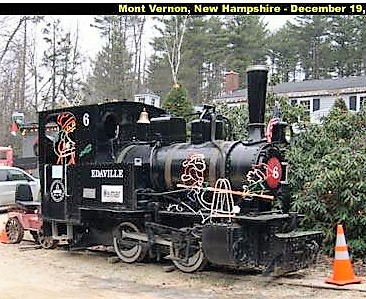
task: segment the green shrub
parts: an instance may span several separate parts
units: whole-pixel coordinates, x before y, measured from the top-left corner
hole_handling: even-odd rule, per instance
[[[187,90],[183,86],[179,84],[175,84],[171,89],[164,99],[162,104],[162,108],[166,109],[170,113],[176,116],[185,118],[188,123],[192,118],[192,114],[194,113],[194,109],[192,103],[188,100]]]
[[[312,124],[307,126],[306,130],[298,136],[288,152],[289,162],[291,166],[289,176],[292,195],[292,210],[301,212],[305,215],[304,222],[305,227],[313,229],[320,229],[325,233],[324,246],[325,252],[332,253],[335,242],[336,224],[344,225],[348,245],[350,245],[353,255],[360,257],[366,253],[366,238],[364,234],[366,227],[366,112],[350,114],[341,104],[337,103],[322,125]]]
[[[340,223],[344,225],[348,245],[352,251],[354,257],[363,257],[366,252],[366,185],[366,112],[354,113],[349,112],[343,100],[338,99],[329,115],[321,125],[304,122],[301,126],[304,131],[295,137],[294,142],[288,147],[287,154],[290,167],[289,176],[290,190],[292,198],[292,210],[304,214],[303,229],[318,229],[324,232],[324,249],[326,253],[332,254],[335,242],[336,230],[336,225]],[[297,122],[298,119],[306,119],[304,107],[300,106],[293,107],[288,104],[288,100],[282,98],[277,99],[270,94],[267,100],[266,119],[269,119],[275,100],[279,101],[281,109],[281,117],[291,124]],[[229,116],[234,124],[234,128],[241,130],[248,122],[246,107],[237,108],[221,107],[220,111]],[[237,137],[242,137],[239,132],[236,132]]]

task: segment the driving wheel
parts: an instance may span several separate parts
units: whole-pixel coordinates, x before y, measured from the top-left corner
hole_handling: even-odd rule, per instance
[[[143,260],[146,255],[147,251],[146,245],[142,241],[134,239],[124,236],[124,233],[138,233],[140,232],[136,225],[132,223],[128,222],[124,222],[119,225],[117,233],[113,240],[114,246],[115,251],[120,259],[124,262],[128,263],[139,262]]]
[[[173,256],[172,262],[177,268],[183,272],[188,273],[192,273],[196,271],[203,270],[207,263],[207,259],[203,251],[201,244],[198,240],[193,240],[190,242],[186,241],[176,244],[171,247],[171,256]]]
[[[37,233],[37,239],[38,243],[43,247],[41,248],[48,249],[52,249],[56,248],[59,242],[58,240],[55,240],[51,237],[53,236],[45,236],[42,229],[40,229]]]

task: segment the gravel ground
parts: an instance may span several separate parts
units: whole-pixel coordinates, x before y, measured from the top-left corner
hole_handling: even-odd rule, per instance
[[[284,278],[267,277],[251,272],[243,272],[227,271],[217,268],[193,274],[185,274],[179,271],[167,272],[171,268],[169,263],[156,263],[124,264],[116,261],[113,253],[102,251],[66,251],[61,248],[53,250],[46,250],[42,249],[32,250],[34,243],[25,240],[20,244],[0,244],[0,254],[2,261],[0,265],[0,299],[35,298],[39,299],[48,298],[81,298],[107,298],[150,299],[182,298],[203,299],[218,298],[227,299],[252,298],[256,299],[293,298],[320,298],[324,299],[351,298],[366,298],[366,283],[340,288],[325,284],[323,279],[331,273],[331,264],[329,260],[323,259],[317,267],[300,272]],[[363,270],[363,265],[358,265],[355,272]],[[28,250],[22,250],[26,245]]]

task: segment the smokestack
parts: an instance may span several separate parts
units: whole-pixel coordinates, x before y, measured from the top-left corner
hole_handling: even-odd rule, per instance
[[[248,97],[249,121],[249,138],[253,141],[261,141],[264,137],[264,126],[265,128],[264,119],[265,109],[266,93],[267,81],[268,67],[261,65],[254,65],[247,68]]]

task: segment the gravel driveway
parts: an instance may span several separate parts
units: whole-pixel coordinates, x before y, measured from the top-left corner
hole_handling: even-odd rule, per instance
[[[258,299],[273,298],[320,298],[324,299],[351,298],[366,298],[366,288],[363,284],[337,290],[326,288],[331,286],[323,283],[324,279],[332,270],[323,268],[309,269],[286,278],[265,277],[260,274],[245,272],[226,271],[222,269],[213,269],[193,274],[185,274],[178,271],[166,272],[171,269],[169,262],[159,263],[124,264],[116,261],[113,253],[102,251],[67,251],[61,248],[53,250],[32,249],[33,242],[25,240],[20,244],[0,244],[0,256],[2,260],[0,264],[0,299],[17,298],[40,298],[81,298],[95,298],[162,299],[169,298],[173,299],[182,298],[202,299],[211,298],[234,299],[253,298]],[[4,215],[0,215],[0,228],[4,220]],[[31,240],[27,234],[26,239]]]

